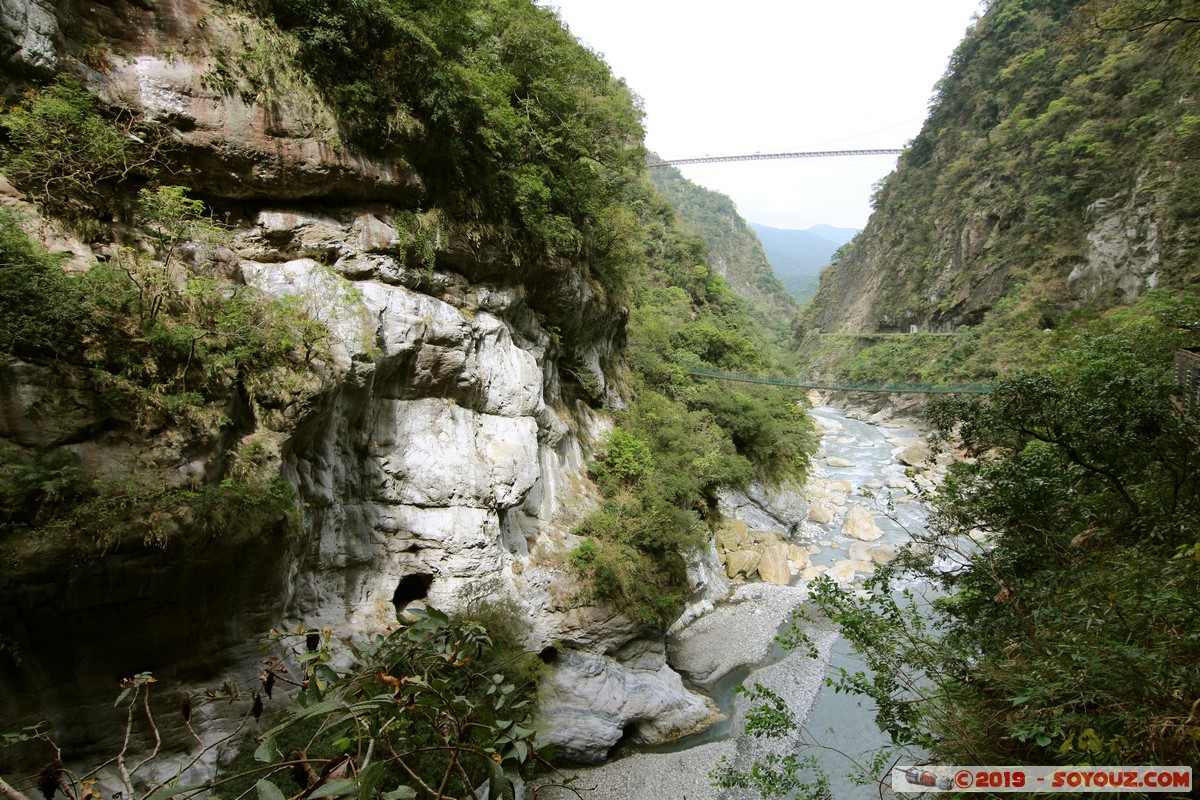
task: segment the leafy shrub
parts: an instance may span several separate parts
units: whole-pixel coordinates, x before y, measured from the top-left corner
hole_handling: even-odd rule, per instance
[[[136,479],[86,484],[69,451],[23,452],[11,447],[0,460],[0,495],[7,505],[0,515],[0,535],[27,531],[77,544],[81,553],[102,553],[119,543],[140,542],[146,546],[164,547],[176,537],[192,531],[216,538],[232,531],[264,534],[297,533],[300,527],[295,490],[280,478],[226,478],[219,483],[201,486],[173,486]]]
[[[696,388],[691,394],[693,404],[708,411],[722,430],[728,434],[738,453],[753,465],[756,476],[768,481],[805,475],[809,456],[815,447],[817,440],[800,399],[795,392],[765,387],[752,387],[739,391],[731,391],[725,386],[710,383]]]
[[[94,98],[85,90],[65,77],[55,83],[41,89],[30,90],[17,105],[4,110],[0,122],[7,135],[7,144],[0,149],[0,166],[17,187],[29,193],[46,213],[86,227],[94,224],[98,214],[109,210],[110,196],[117,183],[134,173],[153,173],[163,141],[154,128],[140,124],[127,113],[111,118],[102,116]]]
[[[531,720],[533,693],[529,686],[513,684],[497,668],[497,641],[487,626],[430,609],[414,610],[391,635],[350,643],[348,658],[335,659],[330,647],[334,631],[297,626],[293,631],[271,631],[271,650],[253,689],[241,689],[233,679],[196,697],[171,698],[181,713],[163,714],[153,696],[157,680],[147,671],[122,679],[115,706],[125,709],[123,745],[106,764],[115,763],[125,796],[238,798],[253,794],[266,800],[288,796],[415,798],[420,793],[436,798],[473,796],[475,787],[489,781],[488,800],[513,798],[513,786],[506,774],[529,773],[540,756]],[[51,765],[12,783],[38,787],[43,795],[95,796],[94,770],[80,774],[62,768],[60,747],[40,724],[0,732],[0,747],[39,742],[52,758]],[[159,746],[134,760],[133,740],[200,740],[193,723],[207,705],[218,703],[226,714],[241,712],[241,722],[214,742],[203,744],[183,768],[163,758]],[[195,785],[186,773],[202,756],[219,752],[240,738],[249,745],[234,759],[220,758],[219,774]],[[28,796],[0,777],[0,792],[13,800],[23,800]],[[286,705],[279,700],[280,684],[290,684],[296,690]],[[246,736],[247,726],[261,725],[258,736]]]
[[[610,495],[615,493],[621,487],[635,484],[648,474],[653,466],[653,456],[648,445],[621,427],[616,427],[607,437],[603,453],[591,466],[593,475],[604,493]]]
[[[79,479],[81,471],[73,462],[71,454],[65,451],[31,452],[11,446],[0,452],[0,530],[9,527],[37,526],[65,504],[69,504],[82,490]]]
[[[519,688],[489,666],[495,645],[488,629],[477,622],[457,621],[431,607],[390,635],[354,645],[353,667],[338,670],[319,638],[315,647],[309,645],[314,631],[276,634],[281,641],[293,644],[293,655],[302,664],[305,680],[296,701],[263,736],[254,759],[273,767],[257,783],[260,793],[265,783],[293,786],[293,760],[327,762],[317,756],[318,746],[333,751],[332,761],[352,761],[355,769],[346,769],[345,794],[372,795],[388,786],[390,797],[416,797],[416,787],[436,796],[462,796],[490,778],[494,797],[499,798],[505,767],[515,770],[531,768],[536,756],[535,733],[529,722],[533,707],[528,687]],[[278,743],[289,730],[317,718],[325,723],[297,754],[287,755]],[[335,793],[322,788],[325,797]]]
[[[66,276],[55,260],[29,238],[11,209],[0,208],[0,350],[25,358],[77,358],[84,334],[90,332],[90,321],[79,284]]]
[[[702,542],[702,526],[697,516],[656,497],[607,500],[598,511],[592,513],[574,532],[587,538],[570,555],[570,567],[584,582],[586,599],[613,602],[633,620],[665,627],[681,612],[688,590],[686,564],[682,554],[695,550]]]
[[[97,265],[82,273],[67,274],[23,232],[11,213],[0,209],[0,312],[0,350],[22,358],[63,361],[93,383],[108,411],[138,425],[153,427],[166,419],[184,421],[211,400],[224,398],[229,380],[280,367],[303,370],[329,336],[327,326],[309,316],[304,304],[293,299],[267,298],[251,288],[188,275],[178,256],[183,243],[214,234],[215,228],[203,219],[203,206],[175,186],[143,191],[139,206],[147,221],[159,259],[124,250],[114,265]]]

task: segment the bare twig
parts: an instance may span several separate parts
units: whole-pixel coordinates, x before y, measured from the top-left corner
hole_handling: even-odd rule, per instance
[[[402,758],[396,751],[390,742],[386,742],[387,746],[393,757],[393,761],[401,767],[407,775],[423,789],[431,795],[438,796],[437,792],[427,784],[406,764]]]
[[[136,694],[142,690],[138,686],[135,690],[135,695],[129,706],[122,746],[116,757],[116,763],[125,791],[125,796],[131,798],[135,796],[131,776],[125,764],[125,755],[128,749],[132,732],[133,710],[136,704]]]
[[[151,787],[146,796],[148,796],[171,781],[183,776],[209,751],[226,743],[238,735],[247,723],[251,716],[248,711],[242,718],[237,727],[231,732],[198,751],[189,762],[182,767],[171,777]],[[189,720],[186,725],[198,742],[202,744],[202,741],[193,728]]]
[[[152,752],[133,769],[130,774],[135,774],[143,767],[156,758],[161,748],[162,740],[159,730],[154,720],[149,704],[149,690],[148,688],[142,693],[143,706],[144,712],[151,730],[154,736],[155,744]]]
[[[14,788],[0,776],[0,797],[10,800],[31,800],[28,796]]]

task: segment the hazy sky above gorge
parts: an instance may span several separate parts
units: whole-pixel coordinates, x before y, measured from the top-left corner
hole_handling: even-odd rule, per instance
[[[714,155],[902,147],[920,131],[934,86],[980,7],[980,0],[858,0],[852,3],[806,0],[538,0],[540,5],[555,7],[574,35],[600,54],[645,102],[648,147],[666,159]],[[805,228],[818,223],[861,228],[870,214],[871,186],[895,167],[896,156],[860,156],[683,166],[682,173],[694,182],[731,196],[747,220],[781,228]]]

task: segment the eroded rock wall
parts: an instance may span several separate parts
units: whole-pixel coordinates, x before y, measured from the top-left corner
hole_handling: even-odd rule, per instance
[[[568,258],[516,261],[473,222],[417,209],[423,182],[399,155],[368,156],[340,143],[332,113],[302,75],[287,75],[289,92],[268,100],[216,83],[219,50],[244,46],[249,23],[230,7],[191,0],[48,5],[5,0],[0,18],[0,50],[16,90],[63,67],[106,104],[163,124],[177,176],[234,228],[232,246],[191,252],[193,270],[292,298],[332,334],[310,348],[308,368],[257,377],[255,391],[230,385],[227,403],[205,431],[136,430],[108,419],[85,387],[50,378],[46,367],[14,361],[4,365],[0,443],[68,449],[80,457],[87,478],[143,474],[167,487],[219,482],[232,452],[252,450],[261,469],[280,475],[297,490],[303,533],[253,529],[205,537],[181,523],[164,542],[119,543],[81,564],[71,547],[34,544],[4,590],[22,661],[6,666],[0,704],[15,716],[40,712],[62,742],[111,756],[124,723],[110,706],[119,678],[146,670],[160,676],[160,714],[176,714],[182,697],[230,673],[247,687],[257,679],[260,637],[280,622],[328,626],[339,641],[385,631],[406,603],[424,601],[450,611],[506,602],[525,623],[528,648],[562,653],[547,679],[560,706],[588,707],[586,726],[551,713],[546,724],[582,761],[601,757],[632,723],[655,741],[700,727],[713,713],[665,664],[660,637],[609,609],[581,605],[564,562],[573,527],[597,500],[586,473],[586,454],[624,403],[624,306]],[[221,706],[195,723],[206,737],[229,731],[246,709]],[[603,664],[603,691],[582,691]],[[76,263],[86,266],[88,250],[73,242]],[[97,39],[111,43],[112,50],[84,52]],[[635,699],[611,686],[639,686]]]

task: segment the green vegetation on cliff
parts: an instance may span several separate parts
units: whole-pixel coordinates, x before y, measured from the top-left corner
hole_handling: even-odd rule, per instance
[[[709,526],[718,522],[717,491],[724,487],[745,487],[753,478],[771,483],[802,479],[817,441],[796,392],[770,387],[735,387],[690,377],[688,369],[703,368],[745,372],[781,370],[773,333],[746,313],[745,304],[708,265],[710,254],[696,233],[680,231],[674,208],[646,184],[637,205],[642,233],[640,242],[648,268],[633,283],[633,306],[630,312],[628,358],[633,371],[635,399],[601,449],[593,470],[608,499],[577,531],[590,538],[572,555],[572,566],[584,576],[595,596],[615,602],[634,618],[666,625],[677,616],[689,591],[684,556],[709,538]]]
[[[618,289],[632,267],[624,241],[633,231],[626,195],[644,160],[640,109],[628,88],[614,78],[604,61],[573,39],[551,11],[523,0],[385,0],[269,0],[261,5],[279,27],[298,41],[298,61],[337,112],[344,140],[369,152],[399,152],[415,166],[425,183],[427,208],[439,208],[456,218],[487,226],[522,259],[567,256],[583,264],[611,288]]]
[[[916,379],[922,371],[949,381],[990,376],[1044,359],[1062,343],[1042,331],[1083,328],[1102,312],[1134,302],[1139,294],[1156,287],[1176,294],[1193,292],[1200,279],[1200,177],[1199,76],[1177,24],[1097,25],[1097,19],[1154,4],[1161,18],[1188,18],[1180,0],[1163,4],[997,1],[991,5],[954,54],[923,129],[876,192],[873,215],[866,229],[822,277],[821,289],[799,333],[798,348],[815,368],[842,374],[880,368],[879,379]],[[846,332],[909,331],[911,326],[930,331],[963,331],[956,339],[877,343],[816,339],[810,329]]]
[[[710,265],[723,277],[734,292],[749,303],[750,312],[771,330],[785,331],[799,307],[783,284],[776,276],[754,231],[738,213],[733,201],[725,195],[701,187],[684,178],[677,168],[667,166],[651,169],[649,175],[656,191],[674,207],[682,224],[701,236],[707,245]]]
[[[305,337],[314,345],[325,335],[295,305],[262,297],[245,287],[231,290],[215,281],[194,277],[181,288],[171,270],[177,266],[168,251],[201,237],[200,203],[188,199],[178,186],[144,192],[140,209],[165,261],[155,261],[124,249],[113,267],[97,265],[83,272],[69,273],[27,235],[11,212],[0,208],[0,353],[50,367],[62,393],[59,403],[38,408],[41,415],[79,414],[78,403],[107,430],[126,430],[150,437],[172,427],[199,433],[219,425],[228,411],[227,385],[237,381],[251,396],[274,393],[263,381],[304,370]],[[255,529],[295,528],[295,493],[277,477],[261,476],[249,452],[219,481],[206,486],[173,485],[135,474],[120,481],[87,480],[70,451],[51,441],[48,449],[10,446],[0,453],[0,494],[6,502],[0,516],[0,541],[13,548],[12,535],[25,532],[52,536],[102,551],[127,538],[162,547],[181,526],[193,525],[215,537],[234,522]]]

